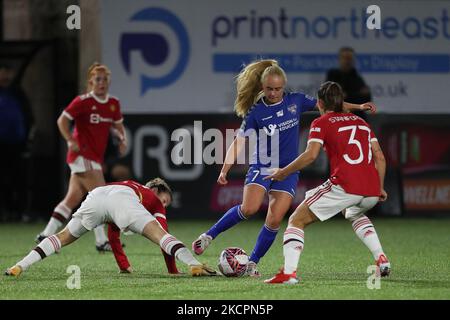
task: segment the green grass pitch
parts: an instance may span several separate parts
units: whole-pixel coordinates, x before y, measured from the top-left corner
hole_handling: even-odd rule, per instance
[[[306,229],[305,249],[302,255],[299,270],[301,283],[293,286],[264,284],[263,279],[272,276],[282,264],[282,232],[287,225],[283,224],[275,243],[259,264],[262,279],[213,277],[195,278],[185,275],[174,277],[167,274],[162,256],[158,247],[139,235],[121,236],[126,244],[125,250],[135,271],[133,274],[119,274],[112,253],[100,254],[95,251],[93,233],[89,233],[57,255],[52,256],[34,265],[18,279],[4,276],[0,277],[0,299],[186,299],[240,299],[414,299],[450,299],[450,220],[416,219],[373,219],[384,248],[392,263],[392,275],[387,279],[382,279],[380,289],[367,289],[367,267],[373,263],[370,253],[355,235],[349,222],[336,218],[330,221],[314,224]],[[33,238],[44,226],[36,224],[1,224],[0,229],[0,267],[2,271],[19,260],[34,247]],[[199,260],[215,267],[221,249],[229,246],[240,246],[250,254],[263,220],[253,220],[242,223],[218,237]],[[212,221],[169,221],[170,231],[189,247],[194,239],[211,225]],[[81,271],[81,289],[68,289],[66,283],[71,274],[65,272],[69,265],[78,265]],[[178,262],[181,271],[187,272],[186,267]]]

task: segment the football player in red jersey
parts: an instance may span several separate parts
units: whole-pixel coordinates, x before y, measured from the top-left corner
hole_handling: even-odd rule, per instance
[[[111,80],[111,73],[107,66],[95,63],[88,69],[87,86],[87,93],[76,97],[62,113],[57,121],[58,127],[62,137],[66,140],[68,148],[67,157],[67,163],[72,171],[66,196],[56,207],[46,227],[36,238],[37,244],[48,236],[55,234],[58,230],[70,217],[74,208],[78,206],[88,192],[99,186],[105,185],[102,169],[103,160],[111,127],[120,140],[119,151],[122,155],[126,151],[127,144],[119,100],[108,94],[109,85]],[[101,252],[111,250],[102,224],[94,230],[97,250]],[[73,120],[74,126],[72,133],[70,127]]]
[[[283,181],[266,181],[262,178],[268,175],[268,168],[287,165],[298,156],[299,130],[301,119],[303,112],[312,111],[316,106],[318,100],[302,93],[284,93],[287,82],[287,76],[276,60],[267,59],[254,61],[241,70],[236,79],[237,93],[235,104],[235,110],[237,115],[244,118],[240,130],[227,151],[223,165],[217,181],[221,186],[228,183],[227,174],[245,148],[246,140],[250,139],[252,157],[245,181],[243,192],[243,202],[231,208],[207,231],[199,235],[197,239],[193,241],[192,248],[196,254],[201,255],[212,243],[215,238],[220,234],[255,215],[259,210],[267,193],[269,199],[268,211],[263,225],[258,236],[247,267],[246,275],[253,277],[260,277],[257,265],[260,260],[268,251],[275,240],[284,216],[288,211],[295,196],[297,184],[299,178],[298,173],[293,173]],[[344,109],[349,110],[370,110],[375,113],[375,108],[370,104],[355,105],[344,102]],[[272,143],[275,147],[272,153]]]
[[[345,218],[351,221],[354,231],[371,252],[377,264],[380,276],[388,276],[390,272],[390,264],[384,253],[375,229],[372,223],[364,214],[379,202],[387,200],[387,194],[384,188],[384,181],[386,165],[383,153],[377,140],[369,125],[358,116],[343,112],[343,93],[341,87],[336,83],[331,81],[323,83],[318,92],[318,104],[321,116],[312,122],[306,150],[296,159],[282,169],[276,169],[265,179],[282,180],[290,174],[305,167],[314,161],[318,155],[322,145],[330,161],[330,178],[322,185],[306,193],[305,199],[297,208],[291,216],[283,238],[283,251],[285,259],[284,267],[272,278],[265,281],[267,283],[279,283],[294,284],[298,282],[296,272],[301,253],[304,246],[304,230],[306,226],[318,220],[324,221],[343,211]]]
[[[160,178],[155,178],[148,182],[144,188],[132,181],[127,181],[111,183],[109,184],[126,185],[131,186],[135,188],[139,188],[143,198],[141,202],[147,210],[149,212],[154,216],[164,230],[168,233],[168,226],[166,218],[166,209],[170,204],[172,200],[172,191],[166,182]],[[121,273],[132,273],[132,268],[122,247],[120,240],[120,228],[116,225],[112,223],[108,223],[108,239]],[[168,254],[162,250],[167,268],[169,274],[179,274],[174,257]]]
[[[10,268],[6,270],[5,274],[17,277],[35,263],[57,252],[63,247],[72,243],[89,231],[103,223],[113,223],[119,230],[130,231],[140,234],[156,244],[168,255],[175,258],[189,266],[189,271],[192,276],[212,276],[217,274],[214,270],[199,262],[185,246],[182,242],[172,235],[166,232],[160,222],[167,228],[165,220],[160,218],[164,215],[164,207],[171,202],[171,193],[167,186],[159,179],[151,181],[145,186],[131,180],[113,183],[105,186],[98,187],[91,191],[67,225],[62,231],[43,240],[26,256]],[[151,208],[154,212],[148,212]]]

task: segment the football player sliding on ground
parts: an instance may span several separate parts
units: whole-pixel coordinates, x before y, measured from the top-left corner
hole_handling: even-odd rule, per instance
[[[384,253],[373,224],[364,213],[372,208],[379,202],[387,200],[387,194],[384,188],[384,182],[386,163],[378,141],[367,123],[358,116],[343,112],[343,93],[341,88],[336,82],[325,82],[318,91],[318,104],[321,116],[312,122],[309,136],[307,149],[299,157],[282,169],[274,169],[271,175],[264,178],[280,181],[292,173],[302,169],[314,161],[318,155],[322,144],[330,160],[330,178],[322,185],[306,193],[305,200],[301,203],[290,217],[288,225],[283,237],[284,266],[279,273],[264,282],[274,284],[280,283],[291,284],[298,283],[296,272],[301,253],[304,247],[304,230],[306,226],[318,220],[324,221],[334,216],[340,212],[344,213],[346,219],[351,221],[356,234],[370,250],[377,264],[379,275],[388,276],[390,272],[390,264]]]
[[[128,230],[142,235],[161,247],[167,254],[175,257],[180,261],[189,266],[191,276],[209,276],[216,275],[216,272],[193,257],[192,253],[177,239],[162,228],[156,219],[146,208],[149,200],[155,196],[151,189],[132,181],[124,181],[105,186],[99,187],[90,192],[65,228],[57,234],[46,238],[24,258],[6,271],[6,275],[18,276],[33,264],[60,250],[64,246],[71,244],[87,232],[106,222],[113,223],[121,230]],[[171,201],[170,196],[162,201]]]
[[[171,189],[163,179],[159,178],[155,178],[147,183],[146,186],[154,193],[152,194],[148,192],[142,193],[143,195],[142,203],[148,212],[150,212],[156,219],[164,230],[168,233],[168,224],[166,218],[166,208],[170,205],[172,197],[172,193]],[[124,251],[120,239],[121,230],[113,223],[108,223],[108,239],[112,249],[115,258],[121,273],[132,273],[132,268]],[[175,258],[165,252],[161,248],[169,274],[180,274],[177,268]]]

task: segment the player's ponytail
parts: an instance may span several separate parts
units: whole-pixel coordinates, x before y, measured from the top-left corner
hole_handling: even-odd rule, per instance
[[[93,90],[93,86],[90,80],[91,80],[91,77],[98,71],[103,71],[107,74],[108,78],[111,74],[111,72],[109,68],[105,65],[101,64],[97,62],[95,62],[88,68],[87,77],[86,91],[89,92]]]
[[[343,106],[344,98],[343,91],[341,87],[337,82],[327,81],[321,85],[318,91],[318,98],[323,101],[325,111],[332,111],[340,113],[343,112]]]
[[[234,108],[236,113],[239,117],[244,117],[252,106],[263,96],[262,83],[268,75],[277,75],[283,78],[287,82],[286,74],[282,68],[280,68],[277,61],[268,59],[270,60],[261,60],[253,62],[245,67],[236,77],[237,91]]]
[[[157,177],[158,178],[155,178],[146,183],[146,187],[151,188],[156,188],[158,192],[159,193],[164,192],[169,194],[171,199],[173,198],[172,190],[171,189],[167,183],[166,181],[161,178]]]

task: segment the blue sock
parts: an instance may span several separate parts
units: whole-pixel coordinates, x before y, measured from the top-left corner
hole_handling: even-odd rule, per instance
[[[264,224],[264,226],[262,227],[260,232],[254,249],[250,257],[250,260],[256,263],[258,263],[260,259],[264,256],[271,246],[275,239],[278,231],[278,229],[274,230],[268,227]]]
[[[228,210],[217,223],[210,228],[206,233],[206,234],[210,236],[214,239],[218,235],[223,232],[227,230],[241,221],[246,219],[245,217],[240,210],[240,205],[237,205]]]

